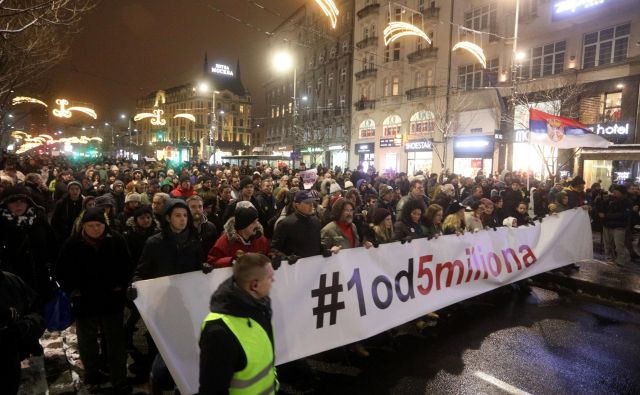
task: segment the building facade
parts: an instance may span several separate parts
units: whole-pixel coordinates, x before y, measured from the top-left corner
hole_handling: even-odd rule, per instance
[[[294,70],[283,72],[272,70],[270,79],[265,85],[267,114],[265,119],[266,141],[265,146],[268,151],[292,156],[297,161],[305,162],[307,166],[318,164],[333,167],[338,166],[345,168],[348,164],[348,159],[351,122],[352,51],[353,39],[354,0],[336,1],[340,12],[335,30],[330,25],[328,19],[317,5],[312,3],[303,5],[275,30],[269,41],[270,52],[274,54],[283,51],[290,53],[294,59]]]
[[[570,0],[519,0],[520,9],[516,18],[515,2],[476,0],[409,0],[402,2],[378,2],[374,0],[356,0],[352,137],[350,165],[375,166],[377,170],[439,172],[445,169],[467,176],[510,169],[530,171],[540,176],[559,171],[575,174],[582,172],[595,180],[619,171],[622,176],[638,174],[637,166],[629,159],[622,165],[613,145],[605,155],[599,150],[557,152],[528,145],[528,108],[533,107],[576,118],[618,144],[635,144],[637,133],[640,43],[640,9],[635,1],[613,0],[591,4]],[[419,27],[430,37],[431,43],[413,36],[399,38],[388,46],[384,45],[383,30],[391,20],[409,22]],[[450,49],[462,41],[476,44],[484,50],[486,68],[468,51]],[[620,146],[621,152],[628,152],[632,147]],[[514,35],[517,18],[518,30]]]
[[[203,74],[200,80],[148,94],[137,101],[137,113],[154,115],[136,121],[136,128],[139,134],[137,141],[145,148],[145,152],[160,158],[168,158],[181,161],[193,159],[219,160],[222,156],[245,153],[251,145],[251,129],[252,109],[251,96],[242,83],[239,61],[235,69],[220,63],[209,63],[205,54]],[[212,110],[215,105],[215,118],[212,117]]]

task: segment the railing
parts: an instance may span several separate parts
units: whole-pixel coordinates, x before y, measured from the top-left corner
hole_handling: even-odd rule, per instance
[[[420,87],[411,89],[406,91],[407,100],[413,100],[419,98],[436,95],[435,94],[435,87],[429,86],[423,86],[425,87]]]
[[[429,59],[434,59],[437,57],[438,47],[426,47],[413,52],[407,55],[409,63],[414,63],[422,60]]]
[[[368,37],[356,43],[356,47],[359,49],[363,49],[368,47],[370,46],[377,45],[378,39],[377,41],[377,36],[371,36],[373,37]]]
[[[359,10],[357,13],[358,18],[361,19],[369,15],[371,15],[375,13],[378,13],[380,7],[380,3],[374,3],[366,6]]]
[[[438,18],[439,16],[439,12],[440,8],[438,7],[428,7],[430,8],[425,8],[422,12],[423,15],[428,18]]]
[[[361,111],[369,109],[375,109],[375,100],[360,100],[355,103],[354,104],[356,111]]]
[[[355,76],[357,81],[367,78],[374,77],[376,77],[377,73],[377,69],[375,69],[369,68],[371,69],[366,69],[356,73]]]

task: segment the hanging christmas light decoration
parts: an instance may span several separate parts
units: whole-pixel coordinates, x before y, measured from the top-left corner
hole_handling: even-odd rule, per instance
[[[339,15],[339,11],[333,0],[315,0],[317,4],[318,4],[325,14],[325,15],[329,17],[331,22],[332,27],[335,29],[337,25],[337,16]]]
[[[73,112],[76,111],[81,112],[93,118],[93,119],[97,119],[97,113],[92,109],[87,107],[79,106],[75,106],[67,108],[66,106],[69,105],[69,101],[65,99],[56,99],[56,104],[58,104],[59,108],[53,110],[53,115],[57,117],[64,118],[71,118]]]
[[[453,52],[459,49],[465,50],[472,54],[476,58],[483,68],[486,68],[487,61],[484,52],[480,46],[471,42],[467,41],[461,41],[456,44],[452,49]]]
[[[397,21],[391,21],[384,30],[384,40],[385,46],[387,46],[394,41],[399,38],[406,36],[416,36],[422,38],[429,44],[431,44],[431,40],[427,34],[423,30],[419,28],[414,25],[407,22]]]
[[[29,103],[43,105],[41,106],[48,107],[48,105],[42,101],[38,99],[30,97],[22,96],[17,96],[12,99],[12,104],[13,106],[21,104]]]
[[[179,113],[181,114],[177,114],[172,118],[176,119],[179,118],[183,118],[191,121],[195,123],[196,121],[196,119],[194,115],[186,113]]]

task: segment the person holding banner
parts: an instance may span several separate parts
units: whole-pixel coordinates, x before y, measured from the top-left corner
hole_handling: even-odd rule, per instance
[[[246,253],[239,257],[233,268],[233,275],[222,283],[212,296],[210,304],[210,312],[204,319],[199,343],[200,349],[200,367],[199,394],[204,395],[233,393],[238,394],[275,394],[279,387],[275,365],[274,337],[271,320],[272,316],[271,303],[269,296],[274,279],[274,270],[268,257],[255,253]]]

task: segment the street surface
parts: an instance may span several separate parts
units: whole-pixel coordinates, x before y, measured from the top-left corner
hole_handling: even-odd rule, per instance
[[[414,324],[408,324],[391,334],[382,334],[363,343],[371,353],[370,358],[361,358],[344,348],[337,349],[308,359],[318,377],[315,393],[330,394],[634,394],[640,393],[640,311],[633,307],[603,303],[595,299],[572,294],[561,295],[534,286],[532,294],[524,297],[512,292],[499,290],[460,304],[441,312],[438,325],[418,332]],[[48,382],[50,394],[87,394],[87,388],[81,383],[82,369],[77,356],[74,330],[68,330],[61,336],[54,334],[44,337],[46,379],[39,359],[32,359],[34,366],[23,368],[25,375],[21,395],[43,394]],[[284,393],[297,394],[313,393],[310,389],[283,384]],[[146,386],[136,386],[137,393],[146,393]]]

